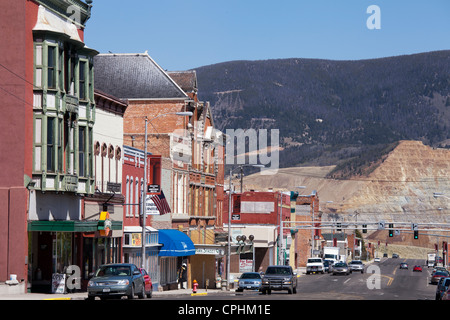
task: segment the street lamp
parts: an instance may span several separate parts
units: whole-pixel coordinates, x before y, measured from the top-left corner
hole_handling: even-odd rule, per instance
[[[230,269],[231,249],[231,219],[232,191],[232,176],[233,172],[235,169],[239,169],[244,166],[250,166],[260,168],[266,167],[263,165],[253,164],[245,164],[237,167],[233,169],[230,169],[229,180],[229,193],[228,214],[228,238],[227,245],[228,249],[227,256],[227,290],[231,289],[230,288]]]
[[[141,241],[142,249],[141,255],[142,254],[141,264],[143,268],[147,270],[145,260],[146,262],[146,255],[145,251],[146,243],[146,212],[145,208],[147,188],[147,138],[148,140],[147,130],[148,124],[149,124],[156,119],[162,116],[170,115],[185,116],[191,116],[194,114],[191,112],[172,112],[170,113],[166,113],[160,114],[148,121],[147,117],[145,117],[145,125],[144,160],[144,175],[141,201],[142,201],[141,205],[142,219],[142,237]]]

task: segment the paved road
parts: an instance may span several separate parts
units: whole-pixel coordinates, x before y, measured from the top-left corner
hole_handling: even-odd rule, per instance
[[[233,300],[434,300],[436,287],[437,286],[429,284],[431,272],[431,270],[423,266],[423,272],[413,272],[412,267],[417,264],[424,265],[424,260],[388,259],[384,258],[378,263],[374,263],[366,266],[366,272],[362,274],[358,272],[347,276],[343,275],[319,274],[314,274],[310,275],[302,274],[298,279],[298,287],[297,294],[289,294],[283,291],[279,292],[274,292],[270,295],[263,295],[257,292],[251,291],[245,291],[242,293],[234,293],[226,292],[222,294],[209,295],[208,299],[220,300],[224,299]],[[409,270],[399,269],[400,262],[406,262],[409,266]],[[189,299],[201,299],[201,297],[183,297]]]

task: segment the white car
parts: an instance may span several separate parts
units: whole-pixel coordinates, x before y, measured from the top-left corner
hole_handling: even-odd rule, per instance
[[[353,271],[358,271],[362,273],[364,273],[364,265],[362,261],[358,260],[352,260],[349,264],[350,269]]]
[[[377,256],[374,260],[374,262],[379,262],[382,260],[378,257]]]

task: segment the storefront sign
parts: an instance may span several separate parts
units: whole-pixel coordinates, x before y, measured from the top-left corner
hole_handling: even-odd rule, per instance
[[[224,255],[224,250],[213,248],[196,248],[195,250],[195,254],[212,255]]]
[[[141,246],[141,234],[139,233],[132,233],[131,236],[131,245],[134,246]]]
[[[245,259],[240,259],[239,264],[239,271],[240,273],[247,272],[252,272],[253,260]]]
[[[109,213],[105,211],[101,211],[98,225],[98,229],[101,236],[108,236],[112,226],[112,222],[110,219]]]
[[[149,215],[159,215],[160,213],[157,207],[151,198],[151,195],[147,195],[146,198],[145,206],[146,214]]]
[[[147,193],[149,193],[154,194],[159,193],[161,192],[160,187],[160,185],[154,184],[149,184],[147,187]]]
[[[52,293],[60,294],[64,294],[65,288],[65,286],[66,274],[61,274],[55,273],[53,274],[52,275]]]

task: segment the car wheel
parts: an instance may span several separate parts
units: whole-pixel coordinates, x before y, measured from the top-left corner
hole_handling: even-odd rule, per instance
[[[145,289],[145,285],[143,283],[142,288],[142,289],[140,293],[138,294],[138,298],[141,299],[145,299],[146,297]]]
[[[147,297],[150,298],[152,298],[152,293],[153,289],[152,286],[150,290],[147,294]]]
[[[131,292],[129,296],[128,294],[128,299],[134,299],[135,291],[134,285],[133,283],[131,287]]]

